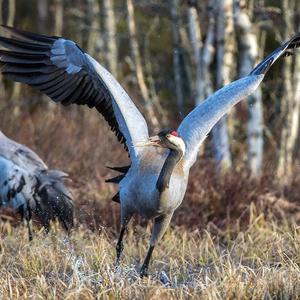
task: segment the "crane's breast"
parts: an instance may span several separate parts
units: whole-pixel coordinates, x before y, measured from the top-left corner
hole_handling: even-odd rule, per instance
[[[134,168],[131,168],[126,176],[120,183],[120,197],[121,205],[125,207],[130,212],[139,214],[147,218],[151,218],[174,210],[179,206],[183,199],[186,190],[188,173],[187,175],[183,169],[183,163],[179,162],[176,166],[172,174],[168,188],[160,194],[156,187],[156,184],[163,165],[168,154],[168,151],[164,150],[165,151],[155,150],[159,148],[150,147],[152,148],[144,154],[140,164]]]

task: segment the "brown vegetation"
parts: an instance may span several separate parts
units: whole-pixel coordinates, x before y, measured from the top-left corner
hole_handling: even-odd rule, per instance
[[[138,224],[145,226],[144,220],[135,221],[126,237],[124,258],[120,268],[114,269],[116,229],[119,225],[119,206],[110,200],[116,189],[113,185],[103,183],[106,178],[112,175],[105,165],[122,165],[128,162],[127,155],[97,113],[80,108],[65,109],[59,106],[49,106],[48,101],[31,111],[27,102],[35,99],[22,102],[18,109],[9,101],[2,101],[0,126],[7,135],[33,148],[48,164],[50,168],[59,168],[68,172],[72,180],[69,184],[75,196],[77,225],[72,234],[70,242],[64,242],[63,232],[55,231],[45,238],[36,226],[36,236],[32,244],[28,244],[25,227],[11,228],[10,223],[2,222],[0,226],[0,295],[4,298],[18,299],[31,298],[51,299],[136,298],[188,298],[192,296],[207,299],[239,299],[271,297],[282,299],[299,295],[299,231],[296,223],[300,216],[299,196],[300,180],[297,176],[288,189],[282,190],[277,186],[269,164],[260,181],[252,179],[246,171],[232,173],[220,179],[215,172],[212,162],[202,157],[191,172],[188,190],[183,204],[176,212],[170,229],[157,249],[150,271],[150,279],[141,281],[138,277],[139,264],[146,250],[150,227],[146,225],[146,232]],[[160,281],[164,278],[164,271],[169,276],[172,284],[165,288]]]

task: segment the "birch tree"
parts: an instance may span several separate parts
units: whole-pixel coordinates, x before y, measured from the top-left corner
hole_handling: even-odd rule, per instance
[[[134,17],[134,9],[133,5],[132,0],[127,0],[127,17],[130,39],[131,54],[134,64],[137,80],[141,93],[142,98],[145,106],[147,116],[148,116],[149,120],[155,128],[159,128],[159,123],[154,110],[152,101],[151,101],[148,89],[145,81],[139,49],[136,32],[136,29]]]
[[[93,56],[95,53],[96,43],[99,33],[99,5],[98,0],[85,0],[85,12],[83,26],[82,38],[83,48],[87,50],[87,52],[91,54]]]
[[[3,0],[0,0],[0,21],[2,25],[3,23]]]
[[[9,0],[8,3],[8,8],[7,25],[10,26],[14,26],[15,15],[16,11],[16,1],[14,0]]]
[[[231,81],[231,75],[233,58],[232,53],[232,39],[230,38],[233,34],[232,0],[217,0],[216,3],[217,10],[216,23],[216,89],[220,88]],[[225,172],[232,166],[232,162],[229,144],[229,139],[227,125],[225,116],[213,127],[213,141],[215,157],[217,167],[221,172]]]
[[[249,74],[253,68],[259,56],[257,37],[258,36],[257,29],[251,21],[252,12],[246,10],[245,1],[234,0],[234,17],[238,43],[239,47],[239,77],[243,77]],[[261,174],[262,168],[263,144],[263,124],[262,101],[262,94],[261,89],[259,86],[256,91],[252,95],[248,97],[248,111],[249,117],[247,129],[248,135],[248,166],[253,176],[257,176]]]
[[[8,6],[7,25],[10,26],[14,26],[15,17],[16,11],[16,4],[15,0],[9,0],[8,2]],[[17,100],[20,98],[21,88],[21,84],[19,83],[14,83],[11,97],[12,97],[13,100]],[[17,114],[18,108],[15,111]],[[17,105],[16,107],[18,107]]]
[[[118,58],[116,34],[116,23],[114,10],[113,6],[114,2],[113,0],[103,0],[103,6],[102,11],[103,9],[104,23],[105,36],[106,52],[105,50],[106,56],[107,64],[110,71],[114,76],[117,76],[118,72],[118,68],[117,64]]]
[[[199,104],[203,99],[203,95],[201,89],[201,50],[203,47],[201,35],[200,25],[198,17],[197,6],[196,8],[197,2],[194,0],[188,0],[188,11],[187,13],[189,34],[193,52],[194,63],[196,71],[195,73],[196,77],[195,84],[195,99],[196,97],[195,105]]]
[[[63,21],[64,9],[63,0],[54,0],[54,34],[58,36],[60,36],[62,35],[63,25]]]
[[[37,18],[38,28],[41,33],[45,33],[46,32],[48,17],[48,8],[49,10],[48,4],[48,0],[40,0],[37,2],[38,20]]]
[[[283,96],[281,100],[281,111],[283,118],[283,125],[281,135],[281,143],[280,147],[277,174],[278,178],[283,185],[287,185],[290,181],[292,176],[292,165],[293,153],[298,132],[299,99],[295,97],[299,93],[294,93],[292,73],[292,59],[288,59],[283,61],[283,68],[282,72],[283,78]],[[293,19],[295,9],[299,9],[296,1],[290,0],[282,0],[282,10],[284,25],[283,39],[286,40],[290,37],[290,33],[293,32],[294,18]],[[299,63],[297,58],[297,63],[294,70],[299,72]],[[297,76],[295,76],[294,80],[298,80]],[[298,82],[296,84],[297,87]]]
[[[173,49],[173,67],[174,73],[175,85],[177,104],[179,111],[182,112],[183,110],[183,102],[182,79],[181,75],[180,58],[181,54],[180,37],[179,29],[180,31],[180,22],[178,9],[179,1],[177,0],[171,0],[170,4],[171,8],[172,31]]]

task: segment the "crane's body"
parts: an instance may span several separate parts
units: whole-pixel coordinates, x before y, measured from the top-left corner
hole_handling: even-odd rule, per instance
[[[188,170],[184,166],[183,161],[180,161],[175,167],[170,180],[169,187],[161,193],[157,189],[156,184],[165,161],[168,154],[169,150],[162,150],[154,147],[151,149],[146,149],[142,156],[140,165],[131,167],[123,180],[119,183],[120,197],[120,201],[124,218],[127,215],[138,214],[149,219],[157,217],[163,214],[173,213],[175,209],[179,206],[183,199],[186,190],[188,179]]]
[[[33,198],[34,190],[31,188],[37,184],[35,177],[25,170],[6,158],[0,155],[0,187],[1,185],[0,194],[0,207],[5,208],[10,208],[18,212],[26,211],[29,205],[29,203]],[[9,184],[13,182],[13,184]]]
[[[133,214],[138,214],[150,219],[154,219],[154,225],[148,252],[141,270],[141,276],[147,275],[148,266],[154,247],[161,238],[169,224],[173,213],[183,200],[187,186],[189,171],[196,160],[199,148],[210,131],[220,118],[228,112],[230,108],[255,91],[271,66],[278,58],[292,54],[293,49],[300,46],[300,35],[295,36],[274,51],[257,65],[250,74],[225,86],[201,103],[186,116],[176,131],[163,131],[154,137],[149,137],[147,124],[144,118],[126,92],[110,73],[72,41],[61,38],[36,34],[5,26],[4,28],[12,37],[0,36],[0,45],[8,50],[0,49],[0,61],[3,65],[2,72],[5,76],[13,80],[28,84],[42,91],[55,101],[67,105],[74,103],[96,108],[105,118],[112,130],[128,152],[131,160],[131,166],[125,169],[126,173],[107,181],[119,184],[119,192],[113,199],[121,204],[121,230],[116,249],[118,262],[123,249],[123,237],[128,223]]]
[[[37,216],[47,232],[50,230],[50,221],[57,218],[67,231],[73,226],[73,203],[71,194],[64,184],[64,180],[68,175],[58,170],[49,170],[47,166],[31,149],[8,138],[0,131],[0,208],[9,208],[20,214],[27,222],[29,238],[30,241],[32,237],[30,222],[33,214]]]

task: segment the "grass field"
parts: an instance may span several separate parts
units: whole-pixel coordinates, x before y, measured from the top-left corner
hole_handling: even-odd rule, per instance
[[[47,237],[36,225],[34,240],[29,244],[26,229],[22,224],[9,223],[6,216],[0,220],[0,299],[185,299],[295,299],[300,297],[300,229],[297,225],[300,220],[299,196],[300,192],[300,178],[296,174],[290,186],[283,189],[273,178],[275,164],[266,156],[266,165],[264,173],[260,180],[249,179],[249,174],[241,168],[220,180],[206,155],[201,158],[191,172],[187,193],[183,202],[174,215],[171,227],[155,250],[149,273],[149,278],[141,280],[138,273],[148,246],[151,225],[140,219],[134,221],[125,239],[125,250],[121,265],[115,268],[115,246],[119,223],[119,206],[110,200],[116,191],[116,187],[104,183],[104,179],[113,175],[105,165],[126,165],[128,157],[94,111],[65,109],[57,106],[45,115],[43,106],[30,110],[25,102],[17,111],[13,103],[1,109],[0,128],[9,136],[31,147],[46,161],[50,168],[59,168],[69,173],[72,180],[69,184],[73,191],[76,208],[76,226],[68,240],[57,225]]]
[[[81,227],[73,233],[69,241],[64,236],[63,232],[57,231],[45,238],[42,232],[38,233],[33,242],[28,244],[25,227],[12,228],[9,224],[1,224],[0,259],[0,299],[7,299],[175,299],[187,299],[193,297],[201,299],[295,299],[300,296],[300,229],[292,224],[278,224],[265,220],[263,215],[252,214],[248,228],[244,231],[226,230],[218,230],[218,234],[203,230],[190,230],[176,226],[169,230],[155,252],[153,261],[150,268],[150,276],[146,279],[140,279],[138,275],[139,266],[145,254],[150,227],[146,230],[138,225],[134,230],[130,229],[126,237],[126,245],[121,265],[116,268],[114,264],[115,256],[114,246],[117,239],[105,229],[95,232]],[[170,283],[166,284],[166,275],[170,278]]]

